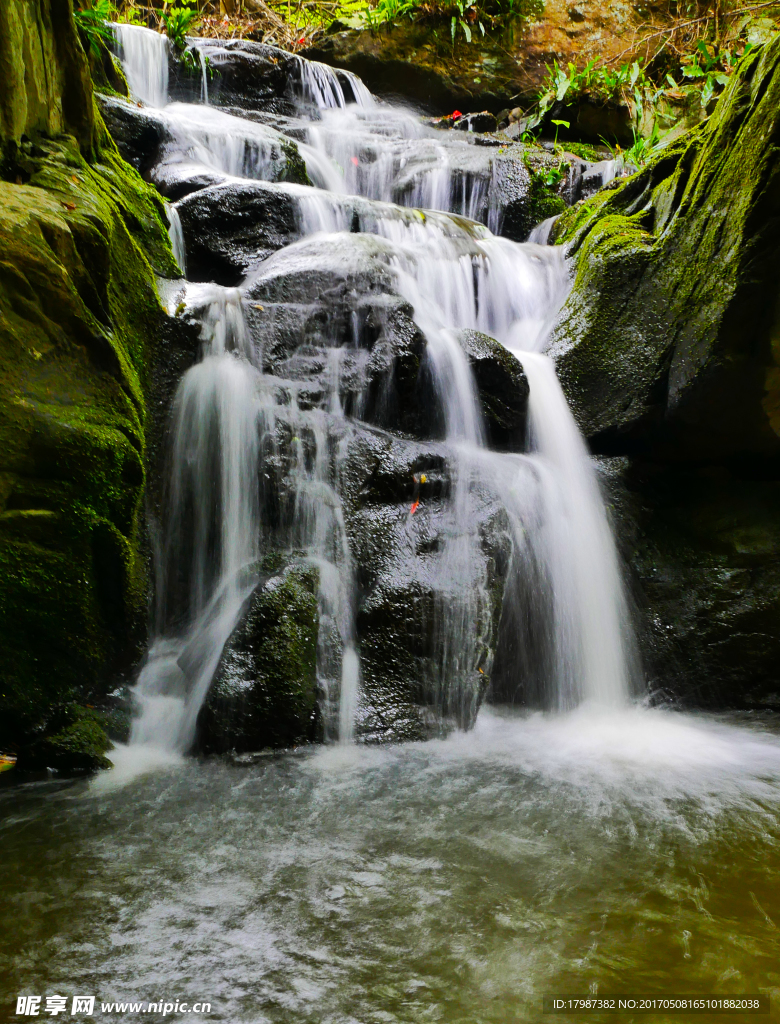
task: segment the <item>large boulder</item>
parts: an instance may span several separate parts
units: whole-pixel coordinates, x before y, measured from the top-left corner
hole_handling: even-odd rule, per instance
[[[659,699],[679,699],[690,706],[754,708],[778,707],[778,656],[780,652],[780,550],[776,528],[780,442],[780,356],[777,345],[780,280],[780,36],[743,60],[709,120],[672,144],[640,172],[609,187],[561,216],[553,230],[559,241],[567,241],[576,266],[574,285],[556,328],[553,345],[559,375],[580,424],[595,451],[616,457],[612,499],[618,536],[631,570],[639,612],[642,653],[651,688]]]
[[[212,186],[193,192],[177,204],[186,246],[188,279],[196,281],[213,281],[230,287],[242,281],[248,269],[272,253],[296,240],[299,233],[297,212],[298,206],[295,196],[280,186],[263,182],[240,184],[231,182]]]
[[[318,572],[314,565],[293,563],[264,576],[249,599],[241,620],[226,644],[209,693],[198,717],[196,747],[206,753],[257,751],[267,747],[283,747],[318,739],[319,719],[317,702]]]
[[[191,39],[196,67],[182,61],[176,53],[171,52],[169,64],[169,96],[171,100],[198,102],[202,99],[203,77],[197,63],[201,53],[210,66],[207,78],[208,100],[212,105],[286,114],[294,112],[295,85],[300,81],[299,59],[288,52],[275,47],[243,39],[218,40],[214,39]]]
[[[609,188],[562,216],[556,226],[557,238],[568,242],[577,267],[574,285],[552,342],[559,375],[583,430],[598,450],[644,454],[672,460],[772,457],[780,454],[780,369],[776,344],[780,282],[779,192],[780,188],[780,37],[744,59],[709,121],[666,149],[643,170]]]
[[[471,726],[488,685],[497,640],[500,611],[511,545],[500,502],[481,486],[467,486],[465,521],[454,519],[454,475],[468,471],[459,464],[457,455],[442,442],[410,440],[380,431],[357,429],[350,432],[341,477],[345,522],[355,565],[357,594],[357,635],[361,658],[361,703],[358,711],[359,733],[367,741],[425,738],[457,725]]]
[[[3,485],[0,512],[0,655],[3,690],[0,747],[19,750],[19,767],[36,765],[45,750],[52,766],[85,766],[77,756],[78,739],[94,734],[93,721],[76,727],[77,714],[61,709],[101,703],[115,678],[129,669],[146,637],[147,565],[143,525],[149,394],[159,339],[166,336],[166,316],[159,303],[153,274],[176,275],[161,203],[110,147],[94,163],[86,164],[71,138],[20,146],[15,163],[27,185],[1,184],[0,227],[5,243],[0,302],[0,429]],[[63,744],[41,742],[65,729]]]
[[[94,103],[86,55],[75,28],[70,0],[11,1],[0,8],[0,143],[3,180],[0,184],[0,229],[4,251],[0,268],[0,450],[0,749],[17,751],[19,770],[44,767],[83,770],[106,765],[108,694],[130,669],[146,638],[148,555],[143,516],[147,458],[156,416],[149,416],[155,366],[162,347],[179,343],[157,296],[156,277],[176,277],[162,201],[118,155]]]

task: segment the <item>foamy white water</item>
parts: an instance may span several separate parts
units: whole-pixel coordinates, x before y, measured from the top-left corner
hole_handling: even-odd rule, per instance
[[[372,266],[410,305],[427,342],[426,365],[444,421],[453,482],[446,535],[435,572],[438,680],[431,684],[442,712],[467,725],[477,707],[494,609],[473,510],[473,496],[486,486],[499,495],[509,515],[515,573],[528,574],[534,615],[545,619],[550,639],[543,701],[562,710],[587,700],[614,707],[627,701],[635,672],[634,645],[618,559],[594,470],[548,358],[540,355],[570,283],[562,249],[495,237],[484,224],[499,224],[492,155],[451,133],[434,132],[407,111],[376,103],[356,76],[298,58],[299,78],[289,84],[307,142],[298,144],[314,186],[274,185],[295,205],[301,238],[262,261],[238,290],[188,284],[184,304],[202,321],[203,357],[182,379],[175,404],[158,629],[137,689],[142,710],[132,740],[186,750],[223,649],[259,578],[256,567],[263,552],[263,490],[257,486],[264,458],[288,458],[295,500],[282,531],[291,550],[301,551],[318,568],[320,625],[318,674],[327,736],[352,741],[360,704],[361,671],[356,623],[355,571],[340,494],[341,454],[329,455],[334,437],[346,437],[361,401],[346,411],[340,397],[343,366],[366,382],[368,353],[361,360],[359,314],[352,312],[351,338],[332,339],[325,355],[327,396],[320,408],[299,407],[297,386],[263,374],[263,340],[244,323],[248,297],[294,274],[336,269],[357,279]],[[272,181],[286,174],[290,143],[275,125],[202,104],[166,102],[167,53],[154,33],[117,29],[133,91],[165,127],[164,164],[219,173],[221,182]],[[530,385],[531,452],[522,456],[490,452],[474,377],[458,333],[468,328],[496,338],[521,360]],[[222,44],[202,39],[194,47],[217,65],[230,55]],[[186,258],[175,206],[171,210],[171,233],[180,263]],[[284,453],[277,441],[282,424],[292,439]]]

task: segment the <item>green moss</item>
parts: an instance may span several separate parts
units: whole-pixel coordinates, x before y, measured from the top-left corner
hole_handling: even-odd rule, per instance
[[[560,321],[554,342],[559,373],[585,432],[620,450],[650,449],[665,457],[721,457],[739,452],[780,453],[780,437],[768,412],[780,401],[779,376],[769,340],[776,304],[780,250],[775,223],[780,171],[780,42],[780,37],[743,60],[709,120],[671,144],[639,172],[566,212],[557,223],[556,241],[566,243],[577,262],[575,284]]]
[[[312,185],[306,167],[305,162],[301,156],[298,147],[294,142],[286,140],[282,140],[282,147],[286,160],[285,166],[280,180],[292,182],[307,185]]]
[[[314,739],[317,725],[316,710],[317,705],[316,664],[318,625],[317,593],[319,576],[317,568],[304,564],[294,564],[262,582],[251,599],[244,620],[230,638],[198,722],[198,744],[206,752],[219,752],[233,748],[239,751],[256,750],[266,747],[282,747]]]
[[[531,177],[531,183],[528,200],[528,211],[530,220],[534,224],[540,223],[544,220],[562,213],[567,208],[564,200],[551,188],[545,185],[543,173],[533,173]]]
[[[147,598],[147,569],[142,536],[142,508],[146,471],[147,395],[157,355],[156,342],[165,316],[156,293],[155,274],[176,274],[160,200],[107,142],[90,164],[68,136],[22,144],[16,152],[14,170],[27,184],[0,183],[0,230],[5,244],[0,260],[0,695],[0,746],[23,751],[51,732],[50,710],[65,701],[82,705],[102,700],[113,674],[136,658],[144,638]],[[99,765],[94,722],[67,727],[56,742],[72,756],[83,739],[85,761]]]
[[[105,716],[96,709],[66,703],[52,709],[47,723],[48,734],[34,740],[19,759],[18,766],[20,770],[38,770],[50,768],[68,772],[82,772],[111,767],[111,761],[106,755],[111,746],[106,729]]]

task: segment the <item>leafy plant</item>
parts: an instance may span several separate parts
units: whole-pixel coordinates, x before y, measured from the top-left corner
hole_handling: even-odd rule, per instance
[[[552,119],[551,123],[556,126],[555,138],[554,141],[554,147],[557,151],[558,147],[558,133],[560,127],[570,128],[570,122],[564,120]]]
[[[100,52],[100,43],[113,43],[113,33],[107,22],[111,20],[114,13],[111,0],[92,0],[92,4],[87,4],[85,0],[84,5],[74,9],[74,20],[77,27],[86,39],[90,50],[94,56],[98,56]]]
[[[367,0],[361,10],[361,18],[372,29],[383,23],[393,23],[403,18],[415,21],[430,21],[449,25],[450,40],[453,46],[460,37],[468,44],[479,42],[490,29],[500,29],[512,22],[532,15],[536,16],[543,10],[544,0]]]
[[[557,166],[548,169],[542,173],[542,179],[545,185],[549,188],[556,188],[564,178],[566,171],[566,161],[562,160]]]
[[[681,73],[683,77],[698,85],[701,85],[701,106],[705,110],[715,94],[718,87],[723,87],[727,84],[739,58],[754,48],[748,43],[740,55],[733,49],[720,48],[713,43],[711,51],[707,42],[700,40],[695,50],[684,57]],[[667,79],[673,86],[677,87],[672,76],[668,74]]]
[[[197,7],[194,11],[191,6],[196,5],[197,0],[181,0],[182,6],[175,6],[163,13],[161,17],[168,36],[177,50],[183,53],[187,52],[186,36],[189,28],[197,16]]]

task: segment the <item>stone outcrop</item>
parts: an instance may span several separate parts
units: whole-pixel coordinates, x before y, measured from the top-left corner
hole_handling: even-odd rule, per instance
[[[49,0],[41,4],[11,0],[0,11],[0,139],[4,156],[0,189],[0,234],[4,241],[0,277],[0,674],[3,682],[0,748],[19,751],[19,767],[87,768],[105,763],[106,721],[98,710],[113,682],[129,668],[146,636],[147,564],[142,516],[153,399],[152,372],[163,339],[172,337],[156,291],[155,274],[176,276],[161,200],[118,155],[94,105],[87,60],[75,30],[68,0]]]
[[[642,614],[644,655],[652,686],[667,695],[705,707],[777,707],[780,642],[780,551],[774,525],[780,460],[780,374],[778,299],[780,292],[780,37],[745,58],[709,120],[666,149],[644,169],[567,211],[555,225],[558,240],[567,242],[577,269],[573,289],[559,319],[554,342],[558,372],[579,423],[596,452],[631,460],[619,476],[626,490],[615,492],[616,526],[633,573]]]
[[[664,25],[664,13],[655,8],[640,10],[627,4],[591,0],[573,5],[562,0],[546,0],[542,14],[519,7],[518,17],[506,31],[481,37],[475,25],[472,44],[459,36],[452,44],[449,21],[410,21],[402,18],[374,29],[351,29],[336,23],[328,36],[320,37],[302,55],[357,73],[377,95],[403,100],[434,113],[488,109],[494,113],[535,102],[549,66],[556,59],[563,67],[570,61],[580,67],[592,59],[628,59],[640,29],[643,36]]]

